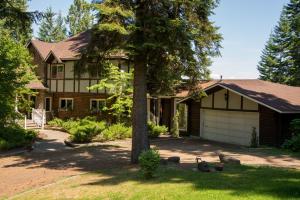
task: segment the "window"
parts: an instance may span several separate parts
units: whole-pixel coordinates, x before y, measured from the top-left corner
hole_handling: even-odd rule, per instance
[[[102,111],[102,109],[106,106],[106,102],[105,99],[91,99],[90,102],[90,110],[93,111]]]
[[[56,79],[60,79],[64,78],[64,65],[51,65],[51,78]]]
[[[51,111],[52,109],[52,101],[51,97],[46,97],[45,100],[45,111]]]
[[[73,98],[61,98],[60,101],[59,106],[60,110],[65,111],[69,111],[73,109]]]

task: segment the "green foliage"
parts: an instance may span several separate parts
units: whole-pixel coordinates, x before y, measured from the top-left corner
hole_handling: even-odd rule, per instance
[[[62,127],[64,122],[62,119],[58,118],[54,118],[54,119],[48,122],[48,125],[54,127]]]
[[[93,17],[91,13],[91,6],[84,0],[74,0],[72,5],[70,6],[66,21],[68,21],[67,22],[69,26],[69,35],[72,36],[84,31],[85,31],[91,28],[93,24]]]
[[[300,85],[300,53],[299,49],[300,41],[300,25],[299,21],[300,5],[300,0],[291,0],[283,9],[278,24],[275,28],[266,44],[265,48],[262,53],[261,60],[258,65],[258,69],[260,73],[260,77],[261,79],[295,86]]]
[[[156,124],[152,122],[148,122],[147,126],[148,128],[148,134],[150,138],[156,138],[160,136],[162,134],[166,134],[168,132],[168,128],[166,126],[162,126],[156,125]]]
[[[132,128],[130,127],[125,126],[124,124],[118,123],[119,124],[114,124],[110,126],[101,133],[96,139],[96,140],[103,141],[110,141],[120,139],[131,138],[132,134]]]
[[[64,21],[64,19],[60,13],[56,19],[55,16],[56,14],[53,12],[51,7],[48,7],[45,12],[42,20],[40,25],[38,35],[39,35],[39,39],[46,42],[58,42],[66,38],[66,27]]]
[[[173,117],[172,124],[171,135],[174,137],[179,137],[179,112],[176,112],[175,116]]]
[[[300,152],[300,119],[293,119],[290,124],[290,128],[292,132],[292,136],[291,139],[287,139],[282,146],[284,149],[288,149],[293,151],[296,152]]]
[[[108,112],[111,115],[115,117],[117,122],[122,123],[120,122],[126,123],[130,120],[133,101],[132,100],[132,92],[133,94],[132,83],[133,76],[132,72],[124,72],[119,70],[119,68],[110,63],[107,67],[108,71],[105,78],[101,79],[99,83],[89,88],[91,90],[101,89],[106,89],[107,93],[110,95],[107,99],[107,103],[103,110]]]
[[[53,30],[53,40],[56,41],[61,41],[65,39],[66,39],[66,33],[67,31],[66,26],[64,22],[64,18],[61,13],[59,13],[55,21],[55,26]]]
[[[258,137],[257,132],[255,127],[253,127],[252,132],[251,138],[251,142],[250,146],[254,148],[256,148],[258,145]]]
[[[10,124],[14,124],[14,120],[18,117],[17,113],[15,111],[15,107],[18,102],[16,101],[16,97],[21,95],[26,95],[28,89],[25,88],[25,85],[35,78],[33,72],[34,68],[31,62],[31,58],[28,51],[22,44],[17,42],[10,34],[11,32],[3,28],[0,28],[0,92],[0,129],[5,126],[9,126]],[[3,27],[3,21],[0,21],[0,27]],[[19,104],[23,102],[20,101]]]
[[[149,150],[142,152],[139,157],[139,164],[141,168],[141,170],[145,178],[150,179],[148,178],[153,178],[153,176],[155,172],[159,166],[160,162],[160,156],[158,150],[154,149],[149,149]]]
[[[31,130],[26,130],[20,127],[20,126],[15,125],[13,126],[12,126],[1,128],[0,133],[0,150],[5,150],[14,148],[19,147],[25,146],[30,144],[34,141],[37,136],[37,134],[35,131]]]

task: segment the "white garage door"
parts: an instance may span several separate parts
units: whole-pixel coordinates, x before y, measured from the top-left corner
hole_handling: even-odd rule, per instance
[[[249,112],[229,111],[213,110],[205,109],[201,109],[200,120],[201,125],[200,126],[200,137],[210,140],[227,143],[234,144],[249,146],[251,141],[251,137],[253,130],[254,126],[258,135],[259,131],[259,116],[258,112]]]

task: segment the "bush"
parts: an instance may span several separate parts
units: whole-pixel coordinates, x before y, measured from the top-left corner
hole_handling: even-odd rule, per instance
[[[77,122],[73,121],[71,123],[71,121],[66,124],[69,126],[72,124],[72,126],[70,127],[68,127],[71,141],[81,143],[90,142],[94,137],[102,132],[106,127],[106,123],[102,121],[102,122],[91,121],[87,120],[84,120],[82,121]],[[76,125],[74,124],[75,122],[76,124]]]
[[[48,125],[55,127],[62,127],[64,122],[63,120],[58,118],[54,118],[54,119],[48,122]]]
[[[110,141],[119,139],[123,139],[132,137],[132,128],[130,127],[128,127],[121,123],[117,124],[115,124],[109,127],[103,131],[102,132],[96,139],[96,140],[103,141]]]
[[[142,152],[140,156],[139,157],[139,164],[141,168],[141,170],[145,178],[152,178],[155,172],[159,166],[160,160],[160,156],[158,150],[152,149]]]
[[[258,147],[258,141],[257,132],[255,127],[253,127],[252,130],[251,141],[250,146],[254,148]]]
[[[172,124],[171,134],[173,137],[177,137],[178,139],[179,135],[179,112],[176,112],[176,113],[173,119]]]
[[[299,152],[300,150],[300,119],[295,119],[291,121],[290,125],[290,129],[292,133],[292,137],[284,142],[282,146],[282,148],[291,150],[295,152]]]
[[[14,126],[6,127],[2,127],[0,131],[0,150],[5,150],[14,148],[19,147],[25,146],[30,144],[36,139],[37,135],[37,134],[35,131],[31,130],[26,130],[19,126],[15,125]]]
[[[162,126],[156,125],[156,124],[152,122],[148,122],[148,133],[150,138],[156,138],[160,136],[162,134],[166,134],[168,132],[168,128],[166,126]]]

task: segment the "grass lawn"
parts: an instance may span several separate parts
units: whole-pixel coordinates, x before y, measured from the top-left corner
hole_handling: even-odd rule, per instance
[[[159,200],[164,199],[185,199],[190,200],[195,199],[220,199],[224,200],[229,199],[253,199],[257,200],[282,199],[300,199],[300,171],[284,169],[264,167],[240,166],[228,166],[224,172],[206,173],[196,172],[191,170],[172,167],[161,167],[158,171],[155,179],[145,181],[135,167],[130,167],[119,169],[102,170],[96,173],[89,173],[65,179],[52,185],[35,190],[29,191],[17,196],[17,199],[108,199],[134,199],[138,200],[143,199]]]

